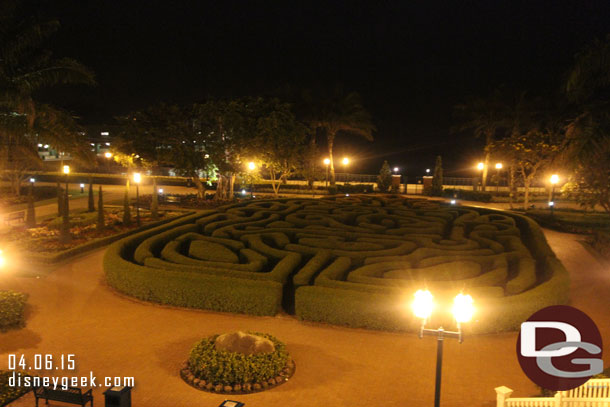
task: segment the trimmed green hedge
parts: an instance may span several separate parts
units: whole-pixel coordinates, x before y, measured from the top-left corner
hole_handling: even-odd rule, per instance
[[[10,290],[0,290],[0,331],[5,331],[11,328],[21,327],[25,325],[24,311],[27,300],[27,294],[17,292]]]
[[[288,353],[284,344],[271,335],[253,332],[248,333],[266,338],[272,341],[275,348],[273,352],[248,355],[234,352],[220,351],[215,350],[215,340],[220,335],[215,335],[199,342],[192,348],[188,361],[189,368],[196,377],[212,384],[232,385],[264,382],[279,375],[286,365],[289,359]]]

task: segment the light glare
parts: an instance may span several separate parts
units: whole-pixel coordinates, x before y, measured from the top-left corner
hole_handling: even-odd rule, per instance
[[[134,172],[133,177],[135,183],[140,183],[141,181],[141,174],[139,173],[135,173]]]
[[[417,318],[424,319],[428,319],[433,311],[434,306],[433,297],[430,291],[426,290],[418,290],[414,295],[414,300],[412,304],[412,308],[414,313]]]
[[[461,293],[455,297],[452,311],[456,321],[459,323],[463,323],[467,322],[471,320],[474,313],[473,298],[469,295],[465,295]]]
[[[553,174],[550,178],[551,185],[552,184],[557,184],[559,181],[559,176],[557,174]]]
[[[483,170],[484,168],[484,164],[483,162],[479,162],[477,166],[478,171],[479,170]]]
[[[329,165],[330,163],[330,159],[326,158],[323,160],[323,161],[325,165]]]
[[[64,165],[63,168],[63,173],[65,174],[69,174],[70,172],[70,166],[68,165]]]

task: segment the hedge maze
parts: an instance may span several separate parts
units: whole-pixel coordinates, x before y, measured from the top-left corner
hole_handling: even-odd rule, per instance
[[[144,300],[181,306],[258,315],[274,315],[283,309],[303,319],[359,327],[398,330],[416,329],[417,325],[407,305],[416,289],[427,287],[444,310],[449,308],[448,302],[460,291],[471,294],[477,307],[476,319],[469,328],[477,332],[492,332],[516,328],[535,311],[547,305],[567,303],[569,282],[566,271],[549,248],[539,227],[528,218],[489,210],[450,206],[427,200],[410,200],[398,197],[364,197],[250,201],[192,215],[163,226],[134,235],[114,244],[107,252],[104,262],[108,283],[120,291]],[[439,322],[445,317],[439,312]]]

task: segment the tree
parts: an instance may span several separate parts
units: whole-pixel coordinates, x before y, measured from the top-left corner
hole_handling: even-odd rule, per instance
[[[524,209],[527,209],[529,205],[529,194],[531,186],[536,176],[540,174],[541,170],[550,166],[552,162],[556,159],[560,150],[560,144],[557,134],[551,131],[534,128],[524,134],[516,134],[495,142],[492,146],[492,151],[505,157],[516,170],[518,176],[524,187]]]
[[[249,145],[251,155],[256,157],[263,165],[270,177],[273,190],[277,198],[281,184],[299,169],[306,150],[306,127],[297,121],[291,111],[289,105],[280,103],[276,100],[269,101],[268,112],[264,115],[258,117],[256,127],[256,136]]]
[[[576,55],[575,63],[570,72],[566,84],[566,94],[575,112],[574,117],[567,126],[565,141],[562,147],[562,159],[572,171],[570,187],[570,194],[576,197],[579,202],[586,206],[593,207],[598,204],[608,211],[608,188],[609,183],[608,172],[608,134],[610,134],[610,34],[603,40],[595,40]]]
[[[105,226],[105,217],[103,199],[103,194],[102,187],[103,186],[99,185],[98,196],[98,215],[96,228],[98,232],[102,232],[104,230]]]
[[[312,116],[313,126],[322,130],[326,135],[330,165],[331,185],[335,185],[335,173],[333,159],[333,151],[335,140],[338,135],[345,135],[361,137],[369,141],[373,140],[373,133],[376,129],[372,122],[371,116],[363,106],[360,96],[355,91],[345,95],[338,89],[336,89],[332,95],[313,101],[314,106]]]
[[[0,72],[0,165],[9,179],[14,193],[18,195],[27,171],[41,164],[36,152],[36,137],[42,137],[48,143],[68,151],[74,151],[76,146],[82,146],[72,116],[62,110],[37,102],[33,96],[39,91],[66,84],[91,84],[95,82],[92,73],[85,67],[72,59],[64,58],[56,59],[46,47],[48,40],[59,28],[58,21],[42,21],[27,14],[21,2],[8,1],[0,3]]]
[[[88,212],[94,212],[95,210],[94,200],[93,187],[93,179],[91,176],[89,179],[88,198]]]
[[[158,219],[158,190],[156,177],[152,177],[153,181],[153,190],[151,200],[151,213],[153,221]]]
[[[475,137],[485,139],[484,154],[484,164],[482,176],[482,190],[485,191],[487,183],[487,178],[491,155],[491,147],[499,130],[508,126],[506,117],[507,109],[505,103],[505,99],[500,90],[495,90],[489,97],[483,97],[473,98],[462,104],[455,106],[455,115],[459,123],[453,130],[456,131],[473,130]]]
[[[69,209],[69,190],[66,184],[65,192],[62,205],[62,212],[63,210],[62,219],[62,223],[60,229],[60,242],[64,244],[69,243],[72,239],[70,232]]]
[[[437,156],[436,159],[431,189],[430,194],[432,196],[442,196],[443,186],[443,175],[442,160],[441,156]]]
[[[392,180],[392,173],[389,165],[387,161],[384,161],[377,178],[377,185],[380,192],[387,192],[391,186]]]
[[[26,227],[28,228],[32,228],[36,226],[36,220],[34,200],[33,191],[33,186],[31,182],[30,185],[28,195],[28,201],[26,221]]]

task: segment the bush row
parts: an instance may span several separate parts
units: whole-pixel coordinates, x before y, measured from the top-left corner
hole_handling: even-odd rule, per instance
[[[10,290],[0,290],[0,331],[5,331],[10,328],[21,327],[25,325],[24,311],[28,295]]]

